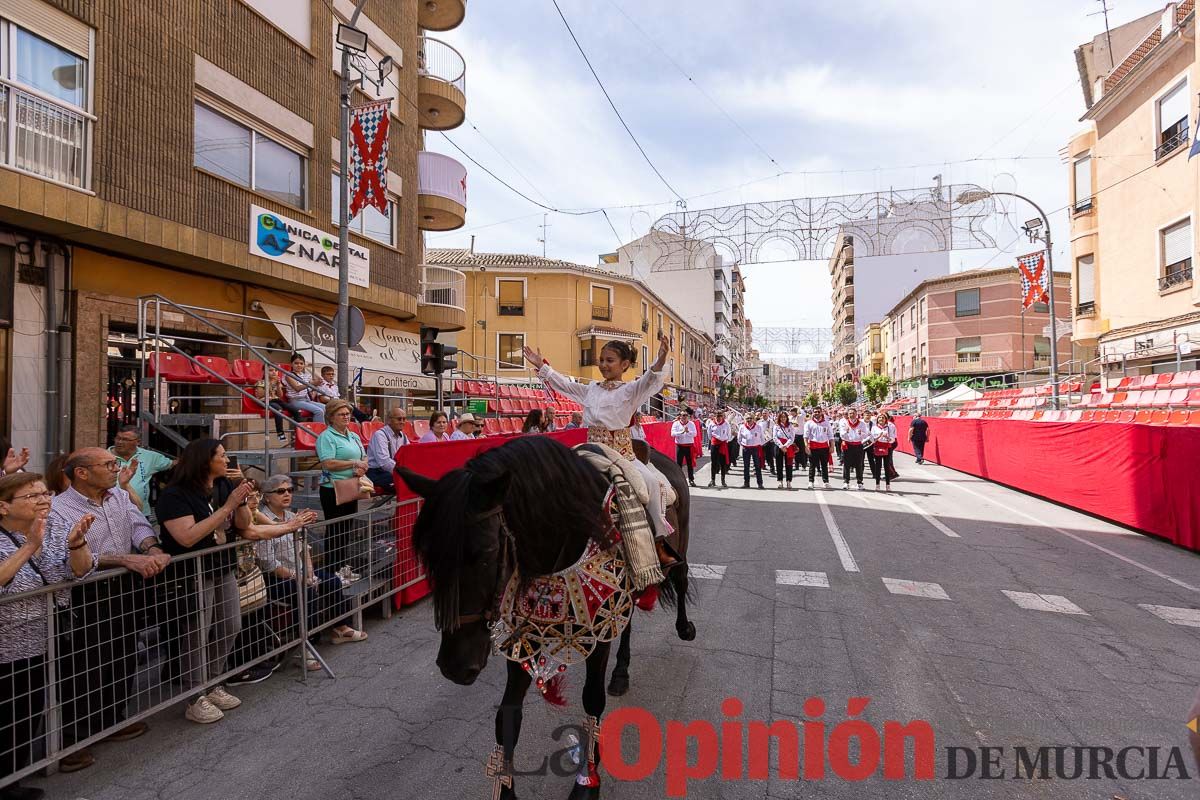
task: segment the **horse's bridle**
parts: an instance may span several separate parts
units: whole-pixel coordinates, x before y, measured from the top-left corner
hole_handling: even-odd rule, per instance
[[[454,627],[458,628],[464,625],[482,621],[486,622],[489,626],[499,618],[499,611],[505,589],[515,569],[516,560],[515,553],[515,540],[504,516],[502,505],[496,507],[473,518],[470,522],[479,523],[498,516],[499,524],[500,569],[489,606],[477,612],[457,616]]]

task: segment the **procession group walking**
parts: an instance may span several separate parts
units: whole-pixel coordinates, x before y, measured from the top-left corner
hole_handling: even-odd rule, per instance
[[[887,412],[865,413],[855,406],[828,412],[823,408],[782,410],[776,413],[717,409],[707,420],[695,420],[689,410],[684,409],[672,424],[672,435],[676,443],[678,461],[688,472],[689,481],[694,485],[694,464],[701,440],[707,440],[710,458],[708,487],[728,487],[729,472],[735,469],[740,458],[743,488],[751,488],[752,479],[758,489],[765,489],[764,473],[775,477],[777,489],[790,489],[808,473],[808,489],[816,488],[818,475],[824,488],[831,488],[830,469],[836,461],[841,470],[843,489],[866,490],[865,480],[869,476],[877,490],[890,491],[892,482],[898,477],[892,457],[898,442],[896,426]]]

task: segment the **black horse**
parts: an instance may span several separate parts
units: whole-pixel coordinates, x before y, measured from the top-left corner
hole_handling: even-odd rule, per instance
[[[425,501],[415,525],[413,541],[432,584],[435,622],[442,635],[436,663],[447,680],[470,686],[484,669],[492,648],[489,625],[497,616],[500,599],[515,567],[526,578],[556,573],[577,561],[590,541],[605,544],[609,534],[602,504],[609,485],[602,474],[566,447],[549,437],[525,436],[488,451],[436,481],[401,468],[397,472]],[[533,679],[514,661],[506,661],[508,681],[495,719],[496,743],[502,748],[506,774],[511,775],[514,751],[520,734],[523,701]],[[598,721],[607,706],[604,683],[611,644],[600,643],[585,662],[584,711]],[[662,600],[677,605],[677,632],[683,639],[694,639],[695,631],[684,610],[687,593],[686,563],[670,571],[670,578],[659,587]],[[687,547],[687,486],[677,465],[665,459],[653,461],[667,474],[680,499],[674,511],[677,540]],[[593,800],[600,797],[598,772],[590,773],[591,785],[574,784],[569,800]],[[628,627],[621,642],[618,664],[628,687]],[[511,800],[517,796],[510,784],[500,795]],[[599,765],[600,753],[596,746],[594,764]]]

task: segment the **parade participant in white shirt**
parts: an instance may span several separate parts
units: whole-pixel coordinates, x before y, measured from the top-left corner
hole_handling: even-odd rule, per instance
[[[735,408],[731,408],[727,410],[726,418],[730,426],[733,435],[729,444],[729,455],[728,464],[730,468],[736,468],[740,453],[740,444],[738,440],[737,433],[738,429],[744,421],[743,415]]]
[[[882,474],[886,490],[890,491],[891,481],[895,474],[893,459],[893,452],[898,438],[896,428],[887,412],[880,412],[875,423],[871,426],[871,437],[872,443],[868,452],[869,464],[878,491]]]
[[[718,473],[720,476],[722,488],[726,488],[726,479],[729,469],[729,444],[734,435],[729,422],[725,418],[725,413],[724,409],[718,409],[715,414],[715,418],[708,422],[708,432],[710,443],[710,466],[711,474],[709,488],[714,487]]]
[[[796,461],[797,469],[802,473],[807,467],[807,462],[806,453],[804,448],[803,431],[808,418],[805,412],[799,407],[792,407],[790,415],[790,421],[797,434],[795,441],[796,449]]]
[[[451,441],[474,440],[477,426],[475,418],[472,413],[463,413],[458,420],[458,428],[450,437]]]
[[[737,427],[737,438],[742,450],[744,481],[744,488],[750,488],[750,465],[753,461],[758,490],[764,488],[762,477],[762,468],[763,450],[766,440],[765,426],[759,422],[753,413],[749,413],[742,424]]]
[[[854,471],[858,490],[864,490],[863,480],[864,464],[864,443],[870,440],[870,426],[859,417],[858,409],[852,406],[847,409],[845,418],[839,424],[841,444],[843,451],[843,470],[844,488],[849,489],[851,470]]]
[[[796,438],[801,435],[801,431],[792,425],[787,412],[781,411],[778,415],[771,434],[775,445],[775,473],[778,481],[777,488],[784,488],[784,482],[786,474],[786,488],[791,490],[792,484],[794,464],[797,450]]]
[[[824,412],[820,407],[813,410],[812,418],[805,423],[803,436],[808,457],[809,471],[809,488],[813,489],[815,485],[815,476],[819,467],[826,490],[830,487],[827,468],[832,461],[831,444],[833,438],[833,430],[831,424],[825,419]]]
[[[636,361],[636,352],[628,343],[616,340],[606,343],[601,350],[598,367],[605,380],[586,384],[574,382],[553,370],[540,353],[527,345],[523,350],[524,357],[537,371],[538,377],[554,391],[577,400],[584,405],[583,425],[588,431],[588,441],[601,443],[615,449],[636,466],[650,488],[649,518],[654,530],[659,559],[665,570],[681,563],[667,551],[663,541],[673,530],[665,517],[664,490],[667,480],[658,470],[639,461],[635,456],[632,444],[631,422],[640,407],[663,388],[670,339],[664,334],[660,339],[658,358],[641,376],[630,382],[622,382],[622,376]]]
[[[681,467],[686,466],[690,486],[695,486],[693,444],[695,440],[695,428],[692,423],[690,411],[685,407],[672,423],[671,434],[676,446],[676,462]]]

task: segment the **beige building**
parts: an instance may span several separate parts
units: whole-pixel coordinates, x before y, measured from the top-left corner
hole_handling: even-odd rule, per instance
[[[853,380],[856,356],[854,285],[854,255],[853,238],[843,233],[838,236],[828,265],[831,277],[833,322],[832,327],[832,345],[830,367],[832,381]]]
[[[1187,0],[1111,30],[1111,39],[1103,33],[1076,50],[1087,113],[1082,118],[1087,127],[1069,142],[1074,336],[1077,356],[1086,360],[1099,357],[1108,374],[1134,374],[1196,368],[1194,348],[1200,348],[1200,285],[1193,282],[1194,228],[1200,209],[1200,160],[1188,158],[1196,118],[1196,95],[1200,86],[1193,0]]]
[[[880,374],[884,373],[884,353],[880,323],[870,323],[856,344],[856,371],[859,382],[868,375]]]
[[[707,333],[686,323],[675,309],[639,280],[604,269],[530,255],[474,252],[467,249],[428,249],[425,254],[426,269],[452,270],[465,276],[461,300],[469,327],[443,339],[459,347],[459,365],[470,377],[485,376],[511,381],[527,380],[530,373],[521,352],[526,344],[539,349],[559,372],[582,380],[602,380],[596,361],[605,342],[614,339],[625,341],[636,349],[638,375],[656,358],[659,335],[666,334],[671,342],[672,373],[667,377],[671,398],[692,404],[711,403],[712,387],[713,340]]]

